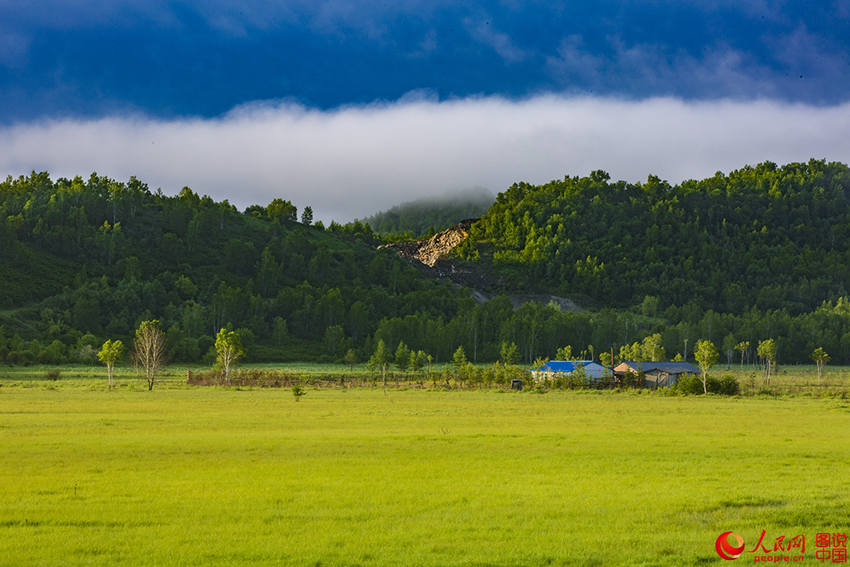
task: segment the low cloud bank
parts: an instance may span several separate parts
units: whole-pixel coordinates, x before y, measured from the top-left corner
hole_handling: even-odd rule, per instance
[[[311,204],[318,218],[344,221],[368,215],[402,202],[471,187],[485,187],[497,193],[516,181],[543,182],[568,175],[584,175],[595,169],[606,169],[614,179],[643,180],[650,173],[674,183],[769,160],[780,163],[818,158],[850,162],[850,103],[826,107],[782,103],[767,100],[690,102],[666,98],[629,101],[602,98],[542,96],[520,101],[489,97],[449,101],[411,100],[321,111],[290,104],[261,103],[240,107],[220,118],[164,121],[142,117],[113,117],[94,120],[61,120],[17,125],[0,129],[0,173],[16,175],[47,169],[54,177],[97,173],[124,180],[133,175],[171,195],[184,186],[237,205],[266,204],[277,196],[292,200],[300,207]]]

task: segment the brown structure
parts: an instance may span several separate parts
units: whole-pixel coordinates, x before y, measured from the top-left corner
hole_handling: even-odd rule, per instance
[[[643,372],[644,380],[644,386],[649,388],[668,387],[675,385],[683,374],[698,374],[699,370],[691,364],[686,362],[662,362],[640,361],[625,361],[614,367],[614,375],[621,381],[626,374],[639,375]]]

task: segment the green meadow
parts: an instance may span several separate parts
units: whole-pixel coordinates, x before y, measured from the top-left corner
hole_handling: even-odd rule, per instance
[[[770,547],[778,536],[806,535],[808,560],[814,562],[815,533],[850,529],[847,495],[850,490],[850,403],[839,396],[747,396],[732,398],[590,391],[549,393],[365,388],[308,390],[298,403],[286,388],[242,389],[186,386],[177,367],[151,392],[127,369],[122,370],[116,390],[106,391],[101,369],[65,368],[57,382],[10,368],[0,375],[0,565],[519,565],[687,565],[724,563],[713,550],[717,535],[730,530],[744,537],[749,552],[765,529]]]

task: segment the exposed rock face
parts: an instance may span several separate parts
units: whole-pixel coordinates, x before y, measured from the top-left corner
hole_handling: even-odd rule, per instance
[[[447,278],[457,285],[469,289],[474,300],[479,304],[487,302],[497,295],[506,295],[515,309],[528,302],[535,302],[545,305],[554,305],[565,311],[583,311],[581,307],[568,298],[546,294],[510,294],[511,284],[495,277],[483,270],[462,262],[458,263],[445,257],[468,237],[470,226],[479,219],[467,219],[425,240],[406,242],[383,245],[379,247],[395,250],[400,256],[419,262],[414,264],[432,277]]]
[[[457,246],[467,238],[471,225],[479,219],[466,219],[455,225],[434,235],[431,239],[409,242],[384,245],[380,248],[387,248],[395,250],[404,257],[415,259],[430,267],[434,267],[439,259],[447,255]]]

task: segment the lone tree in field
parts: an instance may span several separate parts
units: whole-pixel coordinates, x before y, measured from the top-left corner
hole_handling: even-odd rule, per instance
[[[164,365],[166,345],[165,336],[158,320],[142,321],[136,332],[133,347],[133,357],[136,363],[144,369],[149,391],[153,389],[157,372]]]
[[[824,365],[830,362],[830,356],[822,347],[818,347],[812,352],[811,356],[812,360],[816,362],[818,374],[818,384],[820,385],[823,368]]]
[[[774,339],[769,339],[759,342],[757,349],[757,355],[765,361],[765,384],[769,386],[771,373],[771,366],[775,367],[776,355],[776,345]]]
[[[121,340],[112,341],[108,339],[103,344],[101,349],[97,354],[98,360],[107,365],[108,387],[110,390],[114,385],[113,381],[114,367],[115,362],[122,356],[124,346]]]
[[[702,372],[702,382],[704,390],[707,395],[707,371],[717,362],[719,355],[717,348],[711,341],[702,339],[697,342],[696,348],[694,352],[694,356],[700,367]]]
[[[245,354],[239,336],[236,332],[221,328],[216,337],[215,343],[215,347],[217,355],[217,363],[224,368],[225,374],[225,383],[229,384],[230,380],[229,375],[231,366],[241,357]]]

